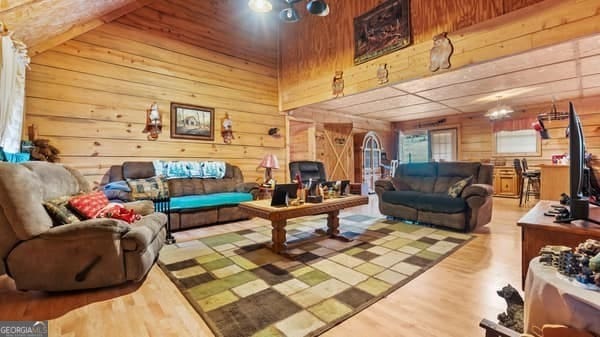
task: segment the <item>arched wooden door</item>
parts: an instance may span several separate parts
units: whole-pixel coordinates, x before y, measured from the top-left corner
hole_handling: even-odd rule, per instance
[[[367,186],[369,193],[375,193],[375,181],[381,178],[382,173],[381,170],[381,158],[382,148],[381,143],[376,133],[371,131],[366,134],[362,146],[362,155],[363,181]]]

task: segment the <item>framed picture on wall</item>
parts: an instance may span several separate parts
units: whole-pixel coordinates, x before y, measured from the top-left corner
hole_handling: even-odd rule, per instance
[[[354,18],[354,63],[359,64],[408,46],[411,44],[410,12],[409,5],[409,0],[388,0],[366,13]]]
[[[214,108],[204,107],[179,103],[171,103],[171,118],[170,120],[171,138],[177,138],[203,140],[210,141],[214,140]]]

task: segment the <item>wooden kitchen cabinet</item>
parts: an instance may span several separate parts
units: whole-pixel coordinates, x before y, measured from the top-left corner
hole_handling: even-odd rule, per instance
[[[494,196],[502,197],[515,198],[519,198],[519,186],[520,180],[513,166],[495,166],[494,169]]]

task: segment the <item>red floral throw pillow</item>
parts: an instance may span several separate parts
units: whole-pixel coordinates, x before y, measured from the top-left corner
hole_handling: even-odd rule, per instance
[[[74,197],[69,200],[69,206],[87,219],[95,218],[102,209],[109,204],[108,199],[102,191],[96,191],[98,192],[93,192],[79,196]]]

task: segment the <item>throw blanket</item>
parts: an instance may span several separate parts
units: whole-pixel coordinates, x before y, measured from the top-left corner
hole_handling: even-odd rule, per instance
[[[160,175],[167,177],[167,179],[182,178],[194,177],[195,178],[208,178],[221,179],[225,176],[226,168],[226,163],[222,161],[204,161],[200,162],[192,161],[170,161],[154,160],[153,165],[157,176]]]

